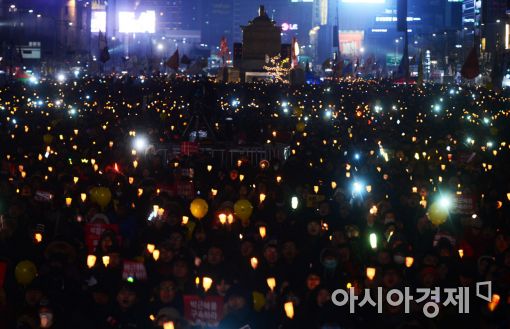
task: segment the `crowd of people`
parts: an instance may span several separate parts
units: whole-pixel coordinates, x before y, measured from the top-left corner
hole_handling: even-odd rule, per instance
[[[254,328],[444,328],[453,324],[466,328],[508,328],[510,324],[510,173],[506,164],[510,159],[509,119],[510,95],[476,87],[452,85],[396,85],[388,81],[349,80],[302,86],[261,82],[249,84],[222,84],[207,80],[158,76],[121,77],[112,75],[59,81],[12,82],[0,89],[0,328]],[[407,288],[414,294],[409,306],[383,298],[378,301],[375,293]],[[458,303],[445,303],[445,288],[464,290],[469,311],[461,312]],[[476,297],[476,282],[490,282],[489,301]],[[267,150],[268,158],[254,160],[241,151],[250,147]],[[440,297],[417,298],[416,289],[441,289]],[[375,303],[350,309],[351,299],[363,299],[370,293]],[[220,157],[209,149],[237,150],[237,158]],[[339,288],[352,293],[348,304],[337,305],[343,294],[334,294]],[[432,317],[425,312],[431,301],[439,311]]]

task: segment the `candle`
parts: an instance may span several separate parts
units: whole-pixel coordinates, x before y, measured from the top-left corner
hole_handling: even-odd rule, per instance
[[[498,305],[500,300],[500,296],[497,294],[493,294],[491,300],[488,304],[488,307],[491,312],[493,312],[496,308]]]
[[[213,280],[209,277],[203,277],[202,281],[202,285],[205,292],[206,292],[211,288]]]
[[[376,269],[372,267],[367,267],[366,270],[366,275],[369,280],[372,281],[376,274]]]
[[[96,256],[94,255],[88,255],[87,258],[87,267],[90,268],[94,267],[94,266],[96,262]]]
[[[414,262],[414,258],[409,256],[407,257],[405,257],[405,263],[406,267],[410,268],[413,264]]]
[[[259,233],[262,239],[264,239],[266,235],[266,227],[264,226],[260,226],[259,229]]]
[[[266,281],[268,286],[272,292],[273,290],[274,292],[274,288],[276,287],[276,281],[274,277],[268,277]]]
[[[108,266],[110,261],[110,257],[108,256],[103,256],[102,259],[102,261],[106,268]]]
[[[169,322],[164,322],[163,327],[163,329],[174,329],[175,327],[174,328],[174,323],[171,321],[167,321]]]
[[[43,238],[42,234],[40,233],[35,233],[34,236],[34,238],[37,243],[41,243]]]
[[[146,248],[149,253],[152,254],[155,249],[155,245],[153,244],[147,244]]]
[[[251,267],[255,270],[257,268],[258,264],[258,259],[256,257],[252,257],[250,260]]]
[[[224,225],[226,223],[227,215],[223,213],[220,213],[218,217],[219,217],[219,220],[222,225]]]
[[[182,219],[182,225],[187,225],[189,220],[189,217],[187,216],[183,216]]]
[[[294,310],[293,303],[289,301],[284,304],[284,308],[286,316],[291,319],[293,319],[294,315]]]

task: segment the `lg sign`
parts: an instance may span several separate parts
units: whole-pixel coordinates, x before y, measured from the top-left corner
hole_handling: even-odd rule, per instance
[[[282,29],[282,31],[294,30],[298,30],[298,24],[282,23],[281,27]]]

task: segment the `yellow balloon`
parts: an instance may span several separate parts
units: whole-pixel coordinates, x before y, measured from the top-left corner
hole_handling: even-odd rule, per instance
[[[252,293],[253,299],[253,304],[255,311],[260,312],[264,306],[266,302],[265,297],[261,292],[255,291]]]
[[[36,276],[37,274],[37,269],[35,265],[30,261],[26,260],[19,262],[15,268],[15,277],[17,282],[22,285],[26,286],[31,283]]]
[[[303,132],[305,129],[305,123],[301,121],[297,123],[296,127],[296,131],[301,132]]]
[[[208,206],[207,202],[203,199],[200,198],[196,198],[191,202],[190,207],[191,214],[196,218],[198,219],[202,219],[207,214],[208,210]]]
[[[43,140],[46,145],[47,145],[51,144],[53,140],[53,136],[50,134],[46,134],[44,135],[43,136]]]
[[[105,187],[95,187],[90,190],[91,198],[92,201],[100,205],[103,209],[108,205],[111,200],[112,195],[110,189]]]
[[[251,203],[248,200],[244,199],[239,199],[234,205],[234,211],[235,215],[241,219],[241,220],[246,221],[251,217],[253,211],[253,207]]]
[[[433,225],[438,226],[442,224],[447,221],[448,215],[448,210],[443,207],[436,202],[430,206],[428,211],[427,214],[430,221]]]

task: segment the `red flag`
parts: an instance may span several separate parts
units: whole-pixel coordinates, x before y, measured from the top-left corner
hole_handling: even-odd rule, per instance
[[[221,39],[220,44],[220,50],[218,55],[222,58],[223,65],[225,66],[227,61],[230,59],[228,45],[226,37],[223,36]]]
[[[291,64],[292,68],[294,68],[298,66],[298,65],[299,45],[298,44],[296,37],[294,37],[292,38],[291,51]]]
[[[165,63],[166,66],[176,71],[178,70],[179,64],[179,55],[178,48],[174,53]]]
[[[461,72],[462,77],[466,79],[473,79],[477,77],[480,73],[480,69],[479,65],[478,56],[476,49],[474,46],[468,55],[462,67]]]

